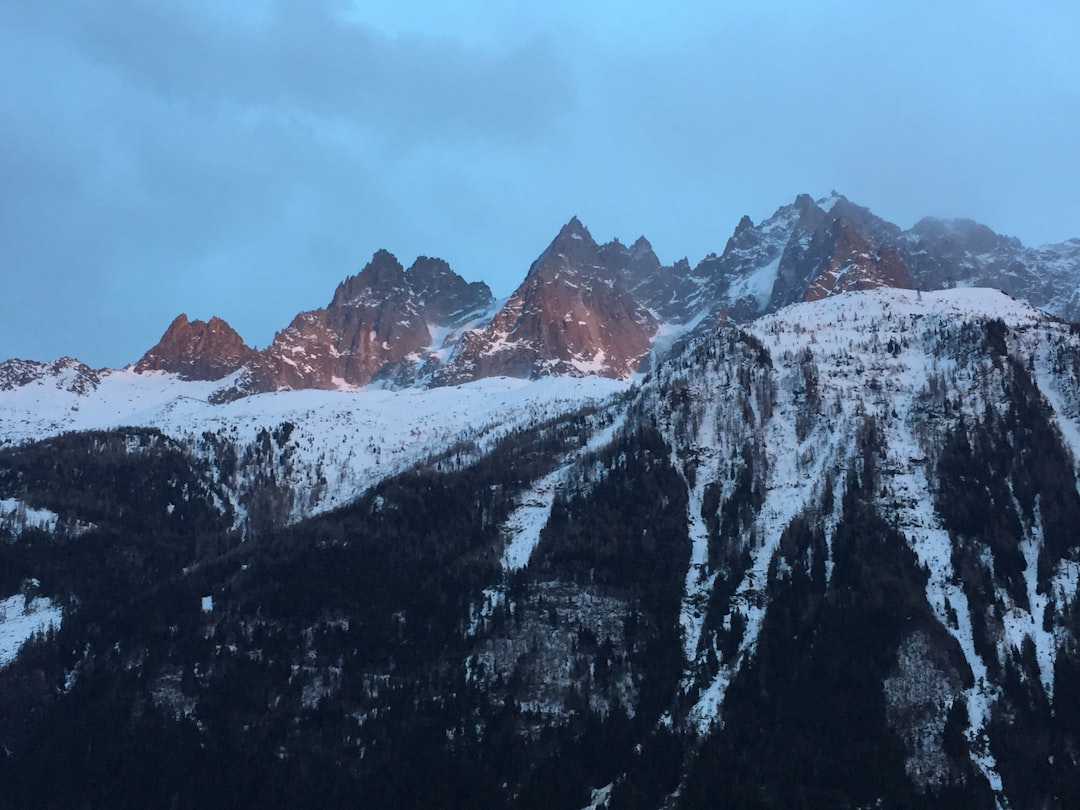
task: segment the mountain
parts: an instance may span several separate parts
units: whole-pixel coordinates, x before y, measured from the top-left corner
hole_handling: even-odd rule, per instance
[[[159,342],[135,364],[134,370],[140,373],[159,371],[174,373],[185,379],[198,380],[215,380],[231,374],[254,359],[257,353],[245,344],[242,338],[222,318],[214,317],[208,322],[197,320],[190,322],[185,314],[181,314],[170,325]]]
[[[1080,265],[1080,240],[1031,250],[972,222],[923,219],[907,232],[836,193],[817,201],[803,194],[757,225],[744,216],[720,254],[711,254],[693,268],[686,260],[664,266],[644,236],[628,247],[616,240],[599,245],[575,216],[531,265],[521,284],[507,300],[496,305],[486,284],[466,281],[441,260],[421,257],[406,271],[392,254],[379,250],[360,273],[339,284],[328,307],[301,313],[262,351],[251,350],[225,322],[215,317],[207,324],[179,316],[160,341],[135,366],[136,372],[167,371],[189,379],[217,380],[240,371],[233,385],[218,392],[221,400],[278,390],[355,388],[373,383],[394,388],[455,384],[491,376],[599,375],[623,380],[648,368],[685,335],[721,321],[742,323],[800,301],[880,287],[933,290],[957,286],[994,286],[1062,317],[1080,317],[1077,270]]]
[[[250,372],[249,390],[261,391],[306,388],[331,389],[365,385],[375,379],[412,378],[437,358],[446,335],[483,313],[493,301],[490,291],[484,283],[467,283],[441,260],[419,257],[407,272],[392,254],[380,250],[358,275],[340,283],[328,308],[300,313],[286,329],[278,333]]]
[[[1080,260],[1080,240],[1074,239],[1063,243],[1028,249],[1014,238],[1000,236],[984,226],[968,220],[947,220],[923,219],[896,240],[896,246],[922,288],[938,289],[956,285],[971,286],[992,286],[1068,320],[1080,320],[1080,304],[1076,269]]]
[[[1045,282],[1067,300],[1070,244],[1032,251],[975,225],[925,221],[906,232],[836,195],[818,202],[803,196],[757,225],[744,217],[720,254],[664,267],[646,240],[598,244],[576,218],[565,225],[507,301],[496,304],[437,260],[419,259],[408,271],[385,252],[340,286],[327,308],[303,314],[268,347],[232,370],[92,370],[74,361],[0,363],[0,792],[12,806],[145,806],[637,808],[758,807],[1076,807],[1080,794],[1080,330],[1003,291],[967,286],[992,266],[1033,291],[1035,260],[1060,270]],[[176,335],[206,333],[183,319]]]
[[[146,428],[65,435],[0,451],[0,495],[56,520],[25,526],[0,546],[8,591],[27,590],[41,618],[66,605],[61,623],[1,670],[1,783],[18,804],[106,794],[137,805],[162,794],[181,807],[218,794],[281,806],[476,804],[519,807],[699,807],[718,795],[734,805],[1033,806],[1074,804],[1080,735],[1078,572],[1080,339],[1072,328],[998,292],[974,288],[922,293],[879,287],[792,305],[743,327],[726,326],[703,334],[632,387],[613,380],[583,396],[558,377],[514,383],[521,393],[556,384],[493,434],[448,431],[442,408],[464,395],[463,416],[487,401],[498,425],[509,390],[484,379],[456,388],[399,391],[271,393],[223,405],[166,399],[162,412],[190,426],[179,440]],[[317,470],[336,488],[330,446],[391,448],[423,411],[436,419],[420,452],[372,477],[337,509],[303,520],[287,509],[243,533],[238,515],[266,515],[321,486],[299,470]],[[320,409],[317,397],[351,408],[372,396],[370,425],[403,424],[383,435],[344,425],[318,448],[319,436],[349,412]],[[98,391],[148,379],[129,371],[103,375]],[[44,784],[45,757],[64,759],[66,779]],[[192,414],[222,411],[221,429],[212,432]],[[103,768],[115,756],[132,770]],[[308,397],[286,412],[273,404]],[[99,743],[86,751],[88,723]]]
[[[530,268],[525,279],[485,327],[463,335],[458,351],[435,379],[447,384],[490,376],[534,377],[547,375],[592,374],[625,379],[645,358],[660,321],[632,295],[629,284],[632,268],[645,275],[660,268],[650,248],[640,246],[637,253],[602,250],[577,218],[572,218]]]
[[[189,322],[185,315],[178,316],[158,344],[133,367],[136,372],[168,371],[188,379],[219,380],[239,370],[243,371],[233,387],[219,392],[222,399],[270,391],[309,388],[331,390],[363,386],[376,379],[412,381],[440,357],[446,337],[484,312],[492,302],[491,292],[484,283],[469,283],[453,272],[443,260],[421,257],[406,271],[391,253],[379,250],[360,273],[341,282],[327,307],[298,314],[287,328],[277,333],[271,345],[259,352],[249,348],[222,319]]]

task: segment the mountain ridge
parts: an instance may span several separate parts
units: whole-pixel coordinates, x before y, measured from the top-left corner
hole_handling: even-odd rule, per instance
[[[137,372],[167,371],[194,379],[220,379],[241,369],[235,385],[220,397],[233,398],[266,391],[309,388],[346,389],[371,385],[402,387],[453,384],[488,375],[598,374],[622,379],[647,368],[661,348],[654,340],[721,322],[743,323],[797,301],[878,286],[932,290],[955,286],[994,286],[1067,319],[1080,316],[1080,239],[1033,249],[969,220],[922,219],[906,231],[835,192],[816,201],[804,193],[757,224],[744,215],[719,254],[711,254],[692,267],[686,260],[663,266],[644,235],[628,247],[616,239],[599,245],[575,215],[531,264],[513,294],[498,307],[484,282],[467,282],[440,259],[419,256],[407,271],[389,251],[379,249],[361,271],[339,283],[327,307],[300,313],[263,350],[250,349],[223,319],[189,322],[181,315],[133,367]]]
[[[1,436],[54,437],[0,449],[0,500],[20,534],[0,547],[8,589],[68,606],[52,639],[35,641],[0,672],[0,741],[14,754],[0,762],[0,782],[15,796],[177,795],[183,807],[226,787],[248,797],[272,783],[277,804],[347,806],[361,799],[385,806],[451,804],[520,807],[694,808],[722,796],[736,806],[1069,806],[1080,794],[1075,778],[1080,731],[1075,673],[1080,672],[1080,549],[1073,530],[1080,517],[1080,336],[1071,326],[1001,292],[982,288],[917,291],[878,287],[794,303],[753,320],[688,334],[684,348],[631,382],[596,377],[482,378],[455,387],[269,392],[214,406],[207,395],[232,381],[185,381],[170,373],[108,372],[85,394],[35,382],[0,392]],[[63,750],[71,780],[42,785],[40,761]],[[146,777],[134,781],[99,766],[120,750]],[[148,767],[167,751],[199,766],[175,770]],[[88,752],[83,729],[100,716],[98,737]]]

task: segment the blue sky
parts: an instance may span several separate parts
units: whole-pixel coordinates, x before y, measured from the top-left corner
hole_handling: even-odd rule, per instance
[[[0,3],[0,268],[0,358],[76,356],[97,367],[135,362],[180,311],[201,319],[220,314],[254,345],[264,347],[297,311],[327,304],[337,283],[385,246],[407,264],[420,254],[444,257],[461,274],[507,295],[564,222],[577,214],[598,239],[648,237],[664,262],[720,251],[742,213],[758,221],[802,192],[823,195],[834,189],[907,228],[923,215],[971,217],[1033,245],[1080,236],[1080,60],[1073,39],[1080,28],[1080,8],[1070,2],[765,2],[573,3],[287,0],[245,3],[132,0],[58,0],[48,3]]]

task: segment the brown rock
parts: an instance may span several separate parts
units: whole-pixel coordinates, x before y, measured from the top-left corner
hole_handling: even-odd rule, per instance
[[[181,314],[170,325],[158,343],[143,356],[134,367],[135,372],[162,371],[175,373],[187,379],[214,380],[227,376],[255,358],[256,352],[245,344],[240,336],[222,318],[212,317],[208,323],[200,320],[189,321],[185,314]]]
[[[485,328],[465,334],[452,361],[436,375],[436,382],[447,384],[491,376],[537,377],[555,374],[578,376],[592,374],[625,379],[647,355],[659,321],[628,292],[625,265],[611,265],[612,247],[606,246],[607,258],[578,219],[573,217],[531,267],[527,277]],[[638,261],[647,269],[651,263],[643,245],[637,244]]]

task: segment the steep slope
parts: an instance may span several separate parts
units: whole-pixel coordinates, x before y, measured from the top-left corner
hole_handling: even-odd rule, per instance
[[[1080,518],[1080,336],[1067,326],[996,291],[965,289],[921,293],[880,287],[792,305],[740,329],[728,326],[704,335],[676,357],[618,394],[499,434],[473,447],[456,445],[376,485],[342,510],[262,535],[99,614],[75,611],[65,617],[56,642],[40,641],[0,672],[0,695],[17,694],[35,720],[0,728],[12,756],[0,764],[0,782],[14,797],[114,796],[131,805],[166,794],[185,807],[204,795],[240,795],[287,806],[425,806],[460,803],[515,807],[700,807],[722,799],[734,806],[1068,807],[1080,801],[1076,753],[1080,748],[1080,546],[1073,530]],[[299,456],[308,440],[283,427],[257,443]],[[64,759],[68,779],[44,786],[35,775],[56,755]],[[14,563],[32,566],[51,546],[14,544]],[[70,601],[66,586],[41,577],[41,596]],[[53,509],[28,487],[2,495]],[[104,766],[119,757],[140,779]],[[85,746],[86,724],[98,727],[97,746]],[[565,380],[516,381],[524,389]]]
[[[1014,238],[998,235],[987,227],[968,220],[940,220],[926,217],[906,232],[834,192],[828,197],[815,201],[804,194],[756,226],[747,216],[739,223],[721,255],[708,256],[691,272],[701,291],[693,299],[699,309],[736,322],[745,322],[793,303],[825,297],[830,294],[886,286],[904,289],[940,290],[957,286],[994,287],[1065,319],[1080,318],[1080,239],[1038,248],[1027,248]]]
[[[696,304],[725,319],[743,323],[760,315],[803,300],[815,300],[832,294],[888,286],[912,289],[914,285],[900,256],[888,245],[900,230],[834,192],[833,196],[815,201],[807,195],[801,195],[757,226],[746,216],[741,220],[721,255],[708,256],[692,272],[703,290]]]
[[[525,279],[486,327],[465,334],[455,355],[435,377],[441,385],[498,375],[533,378],[554,374],[578,376],[590,374],[624,379],[637,369],[645,357],[660,322],[630,292],[628,273],[635,273],[642,283],[660,266],[643,242],[635,252],[610,247],[603,252],[582,224],[573,217],[531,267]]]
[[[753,324],[748,339],[760,357],[749,363],[746,348],[705,344],[657,383],[657,409],[670,402],[665,433],[673,447],[692,447],[680,463],[691,494],[688,510],[694,547],[684,595],[686,721],[708,739],[680,792],[688,807],[719,791],[737,803],[752,800],[746,786],[770,784],[769,804],[787,806],[813,784],[813,804],[942,801],[981,795],[1022,806],[1073,791],[1069,765],[1035,762],[1005,727],[1018,720],[1043,747],[1053,736],[1050,705],[1069,714],[1067,738],[1075,738],[1080,717],[1053,698],[1060,656],[1075,656],[1078,546],[1068,525],[1080,516],[1074,447],[1062,441],[1075,427],[1053,406],[1061,389],[1076,390],[1071,371],[1057,378],[1040,372],[1079,350],[1072,333],[997,292],[971,290],[922,295],[892,291],[849,295],[787,309]],[[825,778],[813,750],[830,739],[853,743],[829,762]],[[730,780],[732,758],[753,762],[739,783]],[[837,669],[853,645],[867,665]],[[760,737],[761,723],[773,724],[777,737]],[[1069,606],[1048,620],[1045,605]]]
[[[467,283],[440,260],[420,256],[407,272],[392,254],[380,250],[358,275],[348,279],[338,286],[329,307],[299,314],[258,357],[237,385],[240,393],[309,388],[334,389],[363,386],[377,378],[410,381],[437,365],[447,335],[483,313],[492,302],[490,290],[482,283]]]
[[[234,372],[256,358],[256,351],[245,344],[242,338],[222,318],[214,317],[208,322],[197,320],[190,322],[185,314],[181,314],[170,325],[159,342],[133,366],[137,373],[160,371],[175,373],[185,379],[198,380],[217,380]]]

